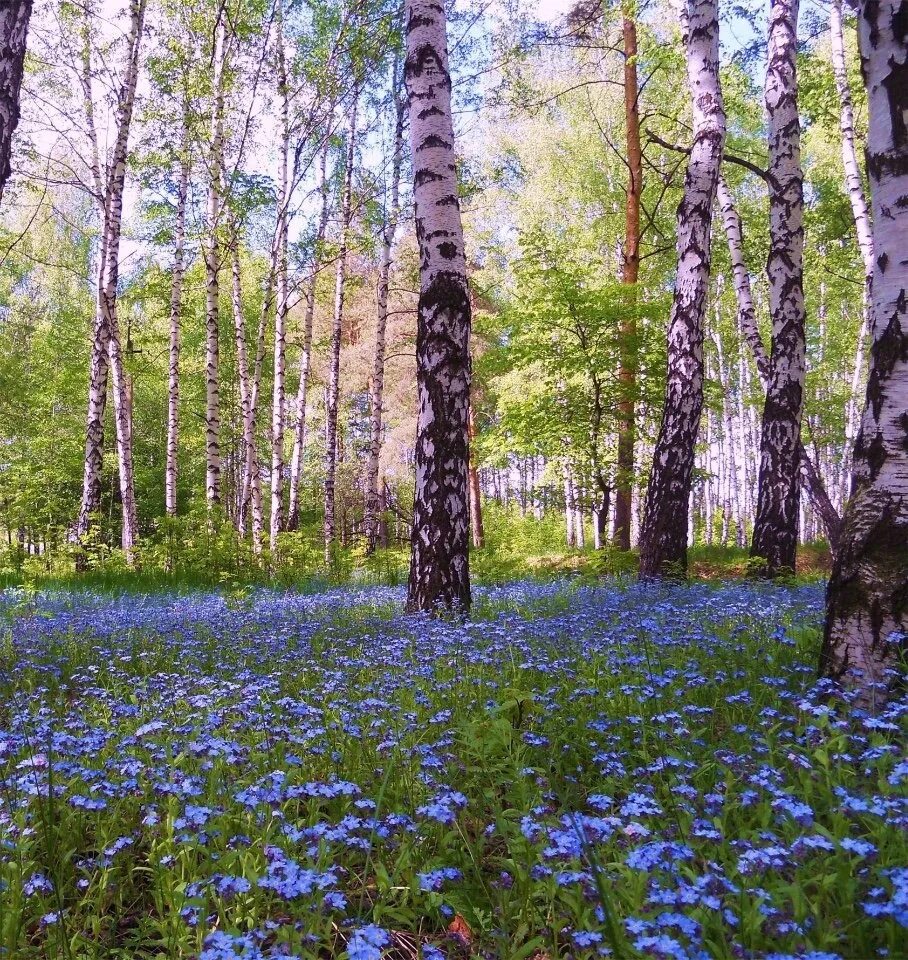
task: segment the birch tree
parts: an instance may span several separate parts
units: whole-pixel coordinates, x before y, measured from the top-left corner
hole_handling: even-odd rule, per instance
[[[295,404],[296,417],[291,457],[288,503],[287,530],[297,529],[299,515],[299,495],[306,430],[306,407],[311,371],[313,326],[315,310],[317,280],[320,272],[324,241],[330,213],[330,187],[327,176],[328,140],[327,136],[320,155],[318,178],[318,192],[320,199],[320,211],[314,240],[312,257],[305,297],[306,302],[303,326],[303,339],[299,362],[299,381]]]
[[[650,578],[687,570],[688,506],[697,435],[703,402],[703,324],[709,279],[711,220],[725,138],[725,115],[719,76],[719,34],[716,0],[690,0],[687,16],[683,16],[688,76],[693,104],[694,141],[688,161],[682,200],[678,210],[677,275],[668,335],[668,370],[662,419],[653,458],[641,534],[640,576]]]
[[[381,451],[383,423],[383,392],[387,317],[393,243],[400,211],[399,189],[400,185],[406,102],[398,92],[398,67],[395,63],[392,80],[392,95],[395,108],[395,119],[388,203],[383,224],[381,250],[377,285],[376,324],[372,377],[370,383],[370,436],[365,485],[364,523],[367,555],[373,553],[377,544],[381,511],[381,499],[379,491],[379,466]]]
[[[803,174],[800,161],[800,122],[798,114],[796,63],[798,0],[771,0],[765,98],[768,123],[770,210],[770,246],[767,264],[772,345],[762,424],[758,500],[750,556],[759,560],[767,577],[795,569],[798,534],[799,450],[806,362],[803,278]]]
[[[822,674],[858,687],[860,702],[873,710],[901,683],[908,644],[908,379],[908,260],[904,251],[908,229],[908,0],[862,0],[859,6],[859,41],[869,106],[867,157],[873,217],[873,241],[876,258],[872,289],[870,369],[862,422],[854,450],[851,498],[845,512],[842,539],[828,588],[826,627],[820,665]]]
[[[859,332],[853,370],[851,396],[846,413],[846,460],[850,458],[857,428],[859,411],[859,383],[864,371],[865,342],[869,333],[874,263],[872,228],[857,152],[853,102],[848,77],[842,10],[842,0],[832,0],[830,7],[830,29],[833,69],[839,102],[839,122],[841,134],[841,149],[846,189],[855,225],[855,231],[864,271],[863,323]]]
[[[216,15],[212,56],[212,80],[210,142],[208,154],[208,181],[204,253],[206,284],[205,397],[206,499],[209,509],[220,503],[221,495],[219,346],[219,276],[221,255],[219,237],[224,129],[224,83],[226,27],[226,12],[220,3]]]
[[[283,493],[286,354],[286,332],[289,301],[288,269],[290,183],[288,158],[290,134],[288,77],[284,46],[283,23],[283,6],[278,0],[276,51],[280,108],[280,159],[279,164],[280,194],[278,200],[277,231],[277,297],[275,321],[271,440],[272,444],[271,479],[270,540],[272,554],[277,551],[277,537],[283,526]]]
[[[233,313],[240,397],[244,459],[244,468],[249,477],[249,487],[252,543],[254,555],[258,556],[262,552],[263,520],[262,494],[258,453],[256,446],[255,423],[252,405],[252,390],[249,366],[245,315],[243,309],[241,267],[236,223],[231,228],[230,240],[232,308]],[[245,534],[246,513],[241,504],[239,525],[241,534]]]
[[[165,510],[168,516],[175,516],[177,511],[180,375],[180,359],[183,285],[185,268],[186,209],[191,163],[189,140],[189,110],[187,101],[184,105],[182,133],[179,158],[174,234],[174,253],[171,271],[171,283],[169,327],[168,403],[165,479]]]
[[[408,95],[416,229],[420,255],[420,291],[417,322],[417,395],[416,473],[407,610],[432,611],[440,608],[469,610],[471,598],[468,563],[469,510],[467,493],[468,451],[468,423],[471,367],[469,349],[471,314],[454,155],[454,136],[444,7],[429,0],[407,0],[405,7],[406,55],[404,77]]]
[[[732,194],[724,179],[720,177],[718,188],[718,199],[731,260],[733,282],[738,308],[737,314],[739,331],[750,347],[764,392],[768,387],[770,376],[770,360],[760,333],[752,293],[750,275],[744,259],[743,228]],[[816,510],[821,517],[827,539],[833,551],[837,548],[840,531],[841,519],[829,496],[816,465],[800,440],[798,446],[798,462],[803,481]]]
[[[10,163],[12,137],[19,120],[19,101],[26,49],[28,27],[33,5],[31,0],[24,0],[18,3],[0,5],[0,201],[11,170]]]
[[[132,0],[124,77],[118,94],[115,142],[105,177],[101,173],[97,140],[93,121],[94,105],[91,86],[90,5],[85,8],[85,69],[83,82],[88,126],[92,152],[92,174],[102,213],[101,252],[89,376],[89,388],[82,498],[75,533],[78,542],[84,542],[100,504],[103,457],[103,423],[106,406],[108,372],[112,372],[120,490],[122,505],[122,544],[128,563],[132,566],[137,535],[137,516],[132,462],[131,411],[117,319],[117,288],[119,277],[119,256],[129,135],[138,79],[140,50],[146,5],[145,0]],[[84,567],[84,552],[80,552],[77,563]]]
[[[335,511],[336,503],[335,490],[337,459],[338,416],[340,393],[340,360],[347,272],[348,240],[352,211],[353,170],[355,157],[358,91],[355,91],[350,108],[342,201],[339,246],[337,257],[334,306],[329,354],[329,371],[326,401],[326,427],[324,501],[324,542],[326,563],[332,562],[335,537]]]

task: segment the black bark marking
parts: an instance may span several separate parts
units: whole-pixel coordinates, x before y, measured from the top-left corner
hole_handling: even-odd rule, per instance
[[[448,141],[437,135],[433,134],[428,136],[418,145],[417,150],[421,151],[421,150],[433,148],[453,149],[453,145]]]
[[[414,175],[414,186],[418,187],[430,182],[438,181],[444,179],[443,175],[428,168],[419,168]]]
[[[459,273],[441,272],[419,298],[416,350],[419,400],[426,396],[435,417],[417,437],[416,468],[426,478],[415,499],[412,541],[413,557],[410,570],[407,606],[409,610],[445,609],[467,611],[471,602],[467,563],[469,515],[467,495],[468,425],[470,366],[469,346],[470,306],[465,280]]]

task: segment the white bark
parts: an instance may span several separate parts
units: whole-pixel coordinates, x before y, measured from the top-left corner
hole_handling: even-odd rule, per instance
[[[119,252],[129,135],[139,71],[139,59],[146,5],[145,0],[131,0],[125,72],[118,98],[115,141],[105,179],[101,177],[96,140],[91,147],[97,174],[96,186],[101,184],[103,222],[96,309],[90,366],[88,407],[82,500],[75,533],[81,541],[88,534],[99,506],[103,457],[103,420],[105,411],[108,367],[112,374],[120,490],[122,505],[122,544],[128,565],[134,565],[138,530],[132,459],[132,423],[129,387],[124,369],[117,314],[117,288],[119,276]],[[94,109],[91,91],[91,42],[89,25],[85,26],[84,51],[86,116],[92,118]],[[89,125],[90,137],[94,135],[93,120]]]
[[[182,310],[182,292],[185,267],[186,206],[191,163],[189,140],[188,103],[184,113],[180,153],[174,233],[174,256],[171,274],[170,325],[168,380],[168,410],[165,477],[165,509],[168,516],[177,515],[177,501],[180,381],[179,376]]]
[[[806,368],[805,311],[803,288],[803,174],[800,161],[800,123],[798,111],[796,64],[797,25],[799,0],[771,0],[765,98],[768,122],[770,205],[770,248],[767,263],[770,314],[772,322],[772,346],[763,417],[758,499],[751,554],[760,560],[767,575],[794,570],[797,550],[799,485],[798,472],[802,406]]]
[[[682,16],[686,42],[688,76],[693,105],[694,140],[688,162],[683,198],[678,211],[677,255],[678,265],[668,336],[668,373],[661,426],[654,454],[645,508],[641,542],[640,575],[648,578],[686,570],[688,532],[687,521],[696,444],[703,401],[703,325],[710,271],[710,247],[712,212],[724,146],[726,121],[719,75],[719,32],[716,0],[689,0],[689,16]]]
[[[758,327],[752,293],[750,277],[744,258],[743,235],[741,221],[730,190],[721,176],[718,187],[718,197],[733,270],[733,281],[738,307],[737,315],[739,331],[750,347],[764,392],[769,388],[771,371],[770,362]],[[799,439],[797,447],[798,464],[805,484],[812,500],[823,520],[827,538],[832,548],[836,547],[839,535],[840,519],[830,499],[817,467]]]
[[[471,315],[456,174],[445,14],[444,7],[431,0],[407,0],[405,7],[406,57],[404,75],[410,106],[410,130],[416,229],[420,255],[420,294],[416,343],[418,400],[415,490],[407,610],[435,611],[440,607],[468,611],[471,602],[468,562],[469,513],[468,500],[468,420],[471,372],[469,347]]]
[[[272,555],[277,556],[278,536],[283,526],[283,493],[286,355],[286,335],[288,308],[288,261],[290,188],[288,158],[290,133],[288,81],[284,47],[282,3],[278,3],[277,42],[278,90],[281,105],[280,192],[277,221],[277,299],[275,317],[274,360],[272,406],[272,433],[270,540]]]
[[[220,410],[219,359],[219,290],[220,252],[219,233],[222,197],[220,188],[223,162],[223,123],[224,101],[223,78],[225,54],[225,12],[220,10],[214,36],[210,144],[208,159],[208,184],[206,233],[204,254],[206,278],[206,338],[205,361],[206,400],[205,413],[206,473],[206,499],[209,509],[221,501]]]
[[[258,404],[266,344],[267,323],[273,296],[277,249],[275,239],[272,248],[263,294],[263,300],[255,342],[256,346],[254,366],[251,378],[250,403],[253,436],[256,434]],[[261,482],[261,470],[257,468],[254,472],[248,451],[245,460],[243,477],[241,514],[244,524],[248,523],[248,515],[252,498],[257,496],[260,503],[262,499]]]
[[[846,190],[852,210],[858,244],[864,269],[863,321],[859,331],[852,377],[852,389],[846,413],[846,443],[845,462],[850,463],[859,417],[859,386],[864,373],[864,346],[869,330],[874,262],[872,228],[858,158],[854,120],[853,102],[848,77],[842,13],[842,0],[830,0],[830,28],[833,69],[840,107],[841,148]]]
[[[860,49],[869,105],[868,165],[873,213],[873,240],[876,259],[873,286],[870,369],[863,417],[854,452],[852,496],[846,510],[841,546],[829,585],[826,630],[820,669],[827,675],[857,687],[862,704],[873,709],[901,682],[908,645],[908,478],[908,256],[904,242],[908,231],[908,53],[905,0],[862,0],[858,16]]]
[[[251,525],[253,552],[257,556],[262,552],[263,524],[262,495],[258,454],[256,445],[255,422],[252,407],[252,389],[249,368],[245,318],[242,302],[241,268],[238,239],[234,229],[231,239],[232,302],[239,383],[244,456],[244,468],[249,477]],[[240,532],[245,533],[246,517],[241,503],[240,516]]]
[[[329,362],[329,375],[326,400],[326,434],[324,500],[324,534],[325,560],[329,565],[332,561],[335,537],[335,486],[338,450],[337,445],[340,386],[340,357],[346,281],[348,233],[351,223],[353,171],[355,160],[356,125],[357,115],[357,95],[355,94],[350,110],[350,115],[341,208],[341,222],[336,274],[334,307]]]
[[[395,105],[395,128],[388,204],[385,214],[377,289],[377,314],[372,378],[370,385],[370,435],[369,454],[366,467],[364,523],[367,553],[372,553],[376,548],[381,507],[379,491],[379,466],[382,442],[383,416],[383,395],[386,331],[393,242],[399,216],[399,195],[406,103],[400,98],[397,87],[397,69],[395,65],[392,89]]]
[[[295,529],[298,523],[299,509],[299,494],[302,471],[302,464],[306,435],[306,408],[311,369],[312,341],[317,282],[321,267],[322,250],[330,212],[330,194],[327,173],[328,142],[327,138],[320,157],[318,190],[321,200],[321,208],[314,241],[311,269],[307,284],[302,347],[299,362],[299,383],[295,402],[296,418],[291,459],[288,504],[288,529]]]

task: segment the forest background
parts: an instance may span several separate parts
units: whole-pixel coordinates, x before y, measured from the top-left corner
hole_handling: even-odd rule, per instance
[[[407,150],[401,150],[400,24],[396,6],[379,2],[286,4],[278,23],[270,2],[144,4],[135,101],[129,126],[116,298],[123,347],[124,395],[131,407],[136,543],[124,552],[122,464],[115,440],[115,402],[107,403],[93,564],[112,574],[132,562],[146,568],[214,576],[349,576],[354,569],[397,578],[406,566],[415,432],[415,315],[418,281]],[[664,391],[665,330],[676,266],[674,231],[691,123],[682,44],[670,3],[635,4],[642,172],[639,277],[624,283],[627,176],[623,10],[620,4],[563,9],[507,4],[456,4],[449,24],[466,243],[474,301],[472,521],[475,572],[497,577],[520,569],[634,567],[619,548],[635,544]],[[0,215],[0,569],[15,579],[70,571],[85,461],[85,399],[104,227],[92,173],[115,159],[134,23],[125,4],[36,4],[11,182]],[[842,78],[836,76],[828,3],[802,6],[798,71],[806,208],[807,373],[803,438],[834,511],[843,511],[866,371],[864,274],[842,159]],[[755,514],[763,387],[741,320],[728,245],[716,218],[705,343],[706,395],[690,507],[692,543],[733,548],[742,565]],[[758,325],[769,343],[765,265],[768,228],[762,84],[765,56],[762,4],[730,5],[723,26],[723,83],[729,130],[724,176],[741,219]],[[217,236],[220,280],[214,308],[221,473],[215,524],[208,481],[212,312],[207,255]],[[326,544],[324,507],[333,368],[337,386],[335,529]],[[865,133],[865,108],[852,27],[846,16],[843,38],[858,144]],[[822,562],[829,531],[810,496],[801,495],[800,538]],[[248,436],[261,474],[262,520],[254,517]],[[616,530],[616,502],[622,489],[630,496],[630,530]],[[620,463],[619,442],[631,421],[632,461]],[[274,484],[281,488],[280,520],[274,525]],[[218,50],[218,10],[227,11]],[[221,206],[212,223],[212,188]]]

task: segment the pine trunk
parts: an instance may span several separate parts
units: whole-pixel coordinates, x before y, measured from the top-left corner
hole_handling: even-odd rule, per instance
[[[12,137],[18,123],[20,113],[19,106],[20,91],[25,57],[28,27],[33,5],[31,0],[21,0],[17,3],[0,5],[0,201],[11,170],[10,164]]]
[[[625,234],[622,255],[622,281],[630,289],[628,308],[621,323],[621,355],[619,373],[621,396],[618,407],[617,464],[614,533],[615,547],[629,551],[631,544],[631,508],[634,477],[635,403],[637,368],[637,332],[634,308],[640,261],[640,217],[643,180],[642,154],[640,128],[636,22],[632,14],[632,5],[626,2],[623,21],[624,69],[624,102],[627,157],[627,182],[625,196]]]
[[[854,452],[852,495],[845,512],[842,539],[828,589],[825,635],[820,665],[822,674],[858,688],[861,705],[874,710],[904,682],[905,655],[908,650],[908,393],[908,259],[904,256],[908,227],[908,0],[862,0],[859,13],[859,42],[868,97],[869,124],[867,158],[873,214],[873,239],[876,261],[873,282],[870,368],[864,413]]]
[[[379,493],[379,470],[383,423],[383,391],[387,317],[393,241],[399,215],[399,186],[401,171],[406,103],[397,93],[397,69],[395,65],[393,85],[396,113],[390,188],[390,201],[384,225],[377,289],[377,315],[372,377],[370,385],[370,440],[366,474],[366,489],[364,509],[364,522],[367,556],[375,551],[381,510],[381,499]]]
[[[355,93],[350,113],[341,214],[341,233],[337,261],[334,308],[329,361],[329,377],[326,402],[326,433],[324,499],[324,542],[326,563],[332,563],[336,534],[336,474],[338,458],[338,423],[340,384],[340,360],[346,279],[348,234],[351,222],[353,170],[355,155],[357,101]]]
[[[645,577],[686,574],[688,533],[687,520],[697,436],[703,401],[703,322],[709,282],[711,219],[725,137],[725,117],[719,75],[719,36],[716,0],[689,0],[689,26],[685,25],[688,73],[693,102],[694,140],[688,163],[683,196],[678,212],[677,275],[668,336],[668,371],[662,420],[653,459],[646,501],[641,539],[640,576]]]
[[[454,136],[444,7],[428,0],[406,0],[406,58],[404,74],[410,105],[410,125],[416,229],[421,258],[416,352],[418,408],[416,447],[416,476],[407,605],[409,611],[434,611],[440,608],[468,611],[471,603],[468,557],[469,519],[468,492],[468,421],[471,369],[469,346],[471,313],[454,156]]]
[[[803,289],[803,175],[800,162],[800,123],[798,114],[796,64],[797,24],[799,0],[770,0],[769,46],[765,95],[769,131],[770,241],[767,269],[772,336],[772,346],[762,423],[758,502],[750,556],[760,561],[762,573],[770,577],[795,569],[798,536],[799,456],[805,368],[805,313]]]

